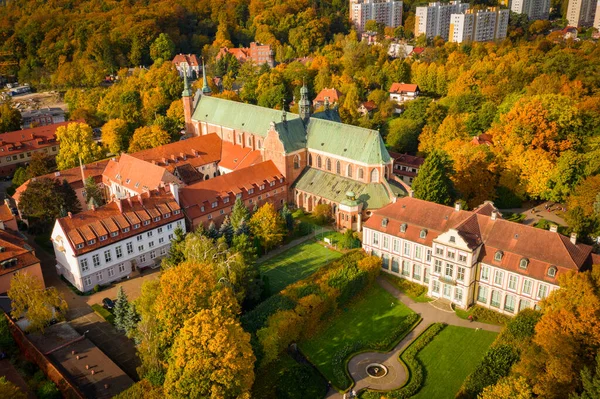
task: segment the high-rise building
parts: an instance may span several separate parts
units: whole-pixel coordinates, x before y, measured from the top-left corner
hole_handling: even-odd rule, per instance
[[[595,0],[569,0],[568,8],[566,18],[568,20],[569,26],[578,27],[588,27],[593,25],[595,17],[597,6],[599,3]]]
[[[447,40],[449,35],[450,19],[452,14],[464,13],[469,8],[469,4],[463,4],[459,1],[453,1],[448,3],[433,2],[426,6],[416,8],[415,25],[415,36],[426,35],[427,38],[432,38],[439,36]]]
[[[460,43],[466,41],[488,41],[505,38],[507,33],[509,14],[509,10],[506,9],[502,10],[497,7],[493,7],[485,10],[467,10],[465,13],[453,14],[451,16],[448,41]]]
[[[372,20],[383,24],[387,27],[396,27],[402,25],[402,14],[403,2],[396,0],[350,0],[350,18],[358,32],[364,32],[367,21]]]
[[[595,16],[594,20],[593,27],[600,31],[600,0],[598,0],[596,7]]]
[[[549,19],[550,0],[512,0],[511,11],[521,14],[527,14],[530,20],[545,20]]]

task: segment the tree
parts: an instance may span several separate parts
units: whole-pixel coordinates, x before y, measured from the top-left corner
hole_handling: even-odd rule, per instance
[[[51,172],[50,161],[45,153],[41,152],[33,152],[27,168],[27,179],[29,179],[47,174]]]
[[[584,367],[581,373],[581,379],[583,388],[580,394],[572,394],[568,397],[571,399],[592,399],[600,397],[600,355],[596,355],[596,367],[593,369],[589,367]]]
[[[150,56],[154,62],[161,60],[166,61],[171,60],[175,51],[175,45],[170,38],[168,34],[161,33],[155,40],[150,47]]]
[[[113,312],[114,316],[115,327],[120,330],[125,331],[125,321],[126,317],[130,310],[130,304],[124,291],[122,286],[120,286],[118,291],[117,296],[115,303]]]
[[[156,147],[170,143],[170,135],[165,131],[156,125],[141,127],[135,130],[129,146],[129,152],[135,152]]]
[[[412,188],[414,191],[414,197],[421,199],[447,205],[453,203],[455,196],[455,189],[450,177],[452,170],[447,155],[441,151],[434,150],[429,154],[419,171],[419,173],[413,182]]]
[[[218,236],[223,238],[225,239],[228,246],[230,246],[232,241],[234,232],[228,216],[227,215],[219,228],[218,235]]]
[[[23,167],[18,167],[15,172],[13,176],[12,183],[15,188],[19,187],[23,184],[29,179],[27,171],[27,169]]]
[[[292,232],[294,229],[294,219],[291,212],[288,207],[286,202],[281,211],[281,216],[285,223],[286,228],[288,232]]]
[[[31,222],[35,221],[35,224],[30,223],[30,227],[35,227],[42,230],[53,225],[55,220],[69,212],[77,213],[81,211],[81,207],[73,190],[67,183],[66,187],[57,180],[48,178],[38,178],[38,179],[30,181],[25,191],[22,193],[19,204],[19,208],[23,216]]]
[[[593,234],[598,228],[599,218],[591,216],[586,216],[584,211],[582,207],[577,206],[577,207],[569,209],[565,215],[565,220],[570,228],[581,238],[585,239]]]
[[[533,399],[531,388],[523,377],[515,377],[511,376],[501,379],[497,384],[485,388],[479,396],[479,399]]]
[[[10,287],[7,293],[12,302],[12,307],[11,316],[16,319],[22,317],[26,317],[29,321],[28,331],[42,331],[50,322],[54,318],[58,320],[64,320],[68,307],[67,303],[57,289],[53,287],[45,288],[43,282],[37,277],[24,272],[16,272],[11,279]]]
[[[0,376],[0,397],[6,398],[17,399],[25,399],[27,396],[15,385],[11,382],[7,380],[5,376]]]
[[[21,114],[18,109],[14,108],[10,102],[6,102],[0,105],[0,133],[16,131],[21,129],[22,119]]]
[[[169,251],[166,257],[162,260],[161,264],[162,270],[167,269],[178,265],[184,261],[185,257],[183,253],[183,243],[185,239],[184,233],[181,227],[177,226],[174,231],[174,237],[171,241]]]
[[[86,178],[84,182],[85,198],[88,205],[91,209],[92,203],[96,208],[105,204],[104,197],[102,191],[98,186],[93,176],[89,176],[91,177]]]
[[[102,143],[107,146],[110,152],[114,154],[119,154],[127,149],[131,136],[128,123],[124,119],[110,119],[102,128]]]
[[[316,206],[315,207],[313,211],[313,216],[314,218],[317,222],[318,223],[322,225],[330,222],[332,218],[332,209],[330,205],[328,204],[320,204]]]
[[[103,157],[103,153],[101,147],[94,141],[91,127],[84,123],[69,123],[68,125],[59,127],[56,131],[57,139],[60,143],[59,152],[56,158],[57,166],[59,170],[64,170],[79,166],[80,161],[84,164],[90,163]]]
[[[569,209],[573,209],[580,206],[583,210],[585,215],[588,216],[593,215],[594,211],[594,203],[600,191],[600,174],[595,176],[590,176],[586,178],[577,185],[567,200],[567,205]]]
[[[254,363],[255,359],[250,342],[250,334],[244,331],[237,319],[217,305],[210,308],[201,310],[184,324],[183,328],[176,339],[172,349],[173,355],[170,361],[164,386],[167,396],[171,398],[192,397],[235,398],[249,398],[252,385],[254,381]]]
[[[243,221],[248,221],[250,218],[250,213],[241,199],[242,198],[236,198],[232,211],[230,215],[230,221],[233,228],[236,232],[236,234],[241,225]]]
[[[62,208],[60,216],[62,217],[67,216],[68,212],[74,213],[78,213],[82,211],[80,202],[75,191],[64,178],[62,182],[57,186],[58,190],[58,195],[61,200],[62,198]]]
[[[571,150],[562,153],[558,159],[557,163],[548,181],[548,185],[550,189],[548,195],[548,199],[555,202],[562,202],[573,192],[573,188],[584,178],[585,161],[583,155]]]
[[[279,213],[275,211],[274,207],[271,203],[267,202],[256,211],[251,217],[249,225],[252,235],[259,240],[266,251],[281,243],[284,236],[284,221]]]
[[[418,122],[410,119],[401,119],[399,118],[391,120],[388,134],[386,138],[386,144],[398,152],[407,153],[416,153],[418,146],[418,140],[421,129]]]

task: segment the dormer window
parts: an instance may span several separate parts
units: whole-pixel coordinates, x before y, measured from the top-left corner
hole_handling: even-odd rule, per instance
[[[105,241],[107,238],[107,236],[105,235],[101,236],[100,237],[100,241]]]
[[[82,243],[78,244],[76,246],[77,249],[82,249],[84,246],[84,244]]]
[[[548,276],[553,278],[555,277],[557,272],[557,268],[554,266],[552,266],[548,269],[547,274]]]
[[[116,237],[118,234],[118,232],[111,232],[111,237]]]
[[[500,262],[501,261],[503,256],[503,252],[501,251],[496,251],[495,255],[494,256],[494,260],[498,262]]]
[[[123,233],[126,233],[130,231],[130,228],[128,227],[124,228],[122,230]]]
[[[179,214],[180,212],[180,210],[174,210],[173,213],[175,215]]]
[[[426,237],[427,233],[427,230],[426,229],[422,229],[420,232],[420,238],[422,238],[422,239]]]
[[[248,189],[248,194],[250,195],[254,193],[254,189],[252,188],[250,189]]]
[[[387,218],[383,218],[381,223],[382,227],[387,227],[388,223],[388,219]]]
[[[160,221],[160,216],[156,217],[152,220],[154,220],[156,222]]]
[[[229,203],[229,199],[230,198],[226,197],[222,199],[223,203]]]
[[[140,228],[140,224],[135,224],[134,227],[134,229],[136,229]]]
[[[265,186],[264,184],[262,185],[260,185],[260,190],[264,190]]]
[[[88,245],[92,245],[95,244],[96,241],[97,240],[93,239],[88,241]]]
[[[527,268],[529,261],[528,259],[524,258],[522,258],[519,265],[521,269],[527,269]]]
[[[170,217],[170,213],[167,213],[162,216],[165,218],[169,218]]]
[[[144,226],[145,226],[150,224],[150,220],[146,220],[143,222]]]
[[[406,222],[405,224],[404,222],[400,227],[400,232],[404,233],[405,231],[406,233],[407,226]]]

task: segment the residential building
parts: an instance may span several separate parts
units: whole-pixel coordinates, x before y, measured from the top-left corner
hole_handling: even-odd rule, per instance
[[[35,255],[34,250],[15,232],[11,232],[0,229],[0,294],[5,295],[9,288],[13,275],[17,272],[23,272],[36,277],[44,284],[44,281],[39,260]]]
[[[439,36],[448,41],[451,15],[454,14],[464,13],[469,7],[468,3],[464,4],[459,1],[451,1],[450,3],[432,2],[427,6],[416,7],[415,24],[415,38],[423,34],[428,38],[432,38]]]
[[[526,14],[530,20],[545,20],[549,19],[550,0],[512,0],[510,7],[511,11],[520,14]]]
[[[577,242],[575,233],[569,238],[558,233],[555,225],[550,231],[504,220],[490,201],[472,211],[463,211],[458,203],[454,208],[409,197],[405,197],[375,212],[363,227],[363,247],[367,252],[382,257],[382,270],[427,287],[429,296],[444,299],[463,309],[475,304],[512,316],[522,309],[538,307],[538,303],[559,287],[558,277],[571,271],[583,271],[592,264],[591,247]]]
[[[43,153],[48,157],[53,158],[58,154],[59,144],[56,138],[56,130],[62,126],[67,126],[70,122],[59,123],[0,134],[0,176],[10,176],[20,166],[24,165],[30,161],[33,153],[38,152]]]
[[[589,27],[593,26],[596,15],[596,11],[598,4],[598,0],[569,0],[566,18],[569,25],[576,28],[583,27]]]
[[[313,106],[315,110],[317,110],[323,107],[327,104],[330,105],[334,105],[339,103],[342,93],[338,90],[334,88],[323,88],[317,95],[313,101]]]
[[[420,90],[417,84],[393,83],[389,90],[390,100],[394,102],[399,105],[403,104],[404,102],[411,101],[417,98],[420,94]],[[398,106],[395,110],[396,113],[400,113],[403,111]]]
[[[196,183],[185,187],[180,190],[181,205],[192,229],[196,228],[200,225],[206,227],[212,222],[219,226],[226,216],[230,214],[236,199],[240,198],[248,209],[261,206],[268,202],[272,203],[279,210],[287,200],[287,185],[284,177],[272,161],[265,161],[243,169],[235,173],[224,174],[213,179]]]
[[[507,33],[509,16],[510,12],[506,9],[499,9],[497,6],[482,10],[468,10],[464,13],[452,14],[450,23],[449,36],[448,41],[460,43],[464,42],[479,42],[496,40],[506,38]]]
[[[424,158],[410,155],[406,154],[402,154],[390,152],[390,156],[392,157],[393,161],[393,173],[405,183],[411,185],[414,179],[417,175],[420,168],[424,162]]]
[[[414,46],[409,45],[404,43],[391,43],[388,49],[388,55],[393,58],[405,58],[407,57],[413,52]]]
[[[175,228],[179,227],[185,231],[184,215],[178,203],[178,192],[175,184],[167,188],[153,189],[122,200],[117,197],[107,205],[57,219],[51,236],[56,256],[58,274],[63,276],[80,291],[88,291],[97,285],[103,285],[127,277],[135,268],[158,267],[161,259],[167,255]]]
[[[58,123],[65,122],[65,113],[63,109],[56,107],[41,108],[43,109],[27,110],[21,111],[22,121],[22,127],[25,129],[33,127],[49,125]]]
[[[365,101],[367,102],[362,102],[359,106],[357,110],[359,114],[363,116],[372,115],[373,111],[377,109],[377,106],[375,102],[371,101]]]
[[[216,57],[217,61],[227,53],[232,54],[239,62],[251,61],[258,65],[267,64],[271,67],[274,67],[275,63],[274,57],[274,53],[270,45],[265,45],[255,42],[251,42],[249,48],[232,48],[222,47]]]
[[[478,136],[474,136],[471,142],[474,145],[484,145],[491,146],[493,143],[493,138],[490,134],[483,133]]]
[[[195,54],[177,54],[172,61],[173,64],[176,68],[179,73],[180,77],[184,78],[184,74],[191,79],[197,79],[200,75],[200,62],[198,58]]]
[[[364,32],[367,21],[373,20],[388,27],[396,27],[402,25],[402,20],[403,2],[396,0],[350,0],[350,18],[355,28],[359,32]]]
[[[566,26],[561,32],[563,33],[563,37],[565,40],[572,39],[577,39],[578,33],[578,32],[577,28],[570,26]]]
[[[16,218],[17,212],[14,211],[14,207],[12,206],[9,198],[6,198],[0,205],[0,230],[7,230],[18,231],[18,227]]]

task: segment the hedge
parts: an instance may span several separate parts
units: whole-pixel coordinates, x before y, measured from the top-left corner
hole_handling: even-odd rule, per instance
[[[272,296],[257,306],[251,311],[245,314],[241,318],[241,323],[243,327],[247,332],[254,333],[264,326],[270,316],[281,310],[288,310],[292,309],[296,306],[296,302],[292,298],[283,295],[279,293]]]
[[[409,382],[399,389],[386,392],[386,398],[395,399],[406,399],[416,394],[421,388],[424,382],[424,367],[417,357],[417,354],[426,346],[445,328],[446,324],[442,323],[434,323],[426,330],[400,355],[400,359],[406,364],[409,372]],[[368,391],[362,396],[367,399],[380,399],[381,393],[373,391]]]

